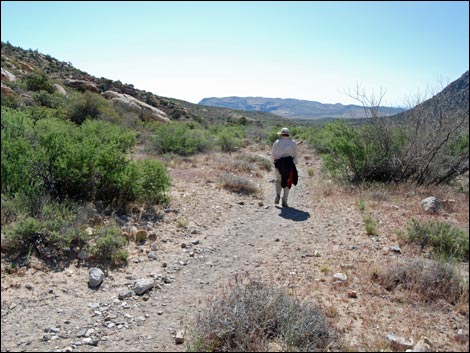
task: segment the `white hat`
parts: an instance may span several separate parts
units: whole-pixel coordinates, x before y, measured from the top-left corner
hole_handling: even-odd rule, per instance
[[[277,133],[279,135],[291,136],[290,135],[288,128],[285,127],[281,129],[282,130]]]

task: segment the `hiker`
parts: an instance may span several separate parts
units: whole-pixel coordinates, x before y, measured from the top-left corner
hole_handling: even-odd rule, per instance
[[[275,183],[275,190],[276,194],[274,203],[278,204],[281,198],[281,192],[283,189],[282,202],[282,207],[288,207],[287,201],[290,189],[292,184],[297,185],[298,177],[296,166],[298,161],[297,156],[297,144],[290,137],[289,129],[285,127],[278,132],[279,138],[273,144],[272,148],[271,159],[275,167],[275,174],[276,178]]]

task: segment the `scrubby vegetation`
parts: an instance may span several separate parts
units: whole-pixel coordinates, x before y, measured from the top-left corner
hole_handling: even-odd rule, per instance
[[[469,234],[449,223],[440,221],[433,221],[433,220],[422,223],[415,219],[412,219],[408,227],[408,238],[410,241],[419,245],[421,249],[426,250],[430,247],[432,253],[435,258],[450,261],[469,261]]]
[[[324,156],[325,167],[331,174],[340,179],[355,183],[359,183],[376,181],[383,182],[405,182],[410,181],[425,185],[448,182],[458,175],[468,170],[468,135],[465,128],[468,124],[468,113],[465,119],[463,115],[457,118],[456,122],[452,121],[453,127],[444,129],[434,126],[435,122],[421,121],[413,121],[408,124],[395,125],[388,121],[383,121],[358,126],[352,125],[340,120],[326,124],[323,129],[313,128],[310,134],[305,134],[309,142]],[[441,121],[442,126],[449,124]]]
[[[64,215],[81,208],[85,204],[99,205],[99,212],[125,214],[137,203],[143,208],[168,204],[170,180],[166,165],[169,160],[211,151],[234,152],[248,143],[248,136],[262,137],[263,126],[246,117],[207,107],[206,111],[211,117],[211,124],[200,116],[197,109],[184,106],[179,102],[156,96],[117,81],[98,79],[72,67],[70,63],[63,63],[34,51],[26,51],[2,42],[2,66],[16,73],[16,80],[4,82],[14,93],[2,93],[2,157],[1,168],[2,184],[2,225],[9,242],[8,251],[21,257],[20,263],[33,253],[45,260],[47,256],[37,245],[39,241],[59,259],[77,256],[78,251],[87,250],[93,259],[116,263],[123,262],[125,255],[120,232],[113,228],[105,228],[91,235],[82,230],[89,220]],[[170,124],[140,121],[139,117],[115,106],[98,93],[66,86],[64,77],[89,81],[102,92],[109,90],[129,94],[146,103],[164,110],[174,121]],[[224,178],[224,188],[247,194],[256,194],[260,190],[249,180],[240,175],[233,178]],[[256,166],[265,170],[271,169],[269,160],[258,158],[239,162],[233,169],[243,173],[242,164],[251,164],[250,171]],[[135,148],[141,148],[148,154],[137,159],[131,158]],[[216,111],[221,114],[217,120],[214,115]]]
[[[245,283],[236,279],[234,284],[225,292],[212,299],[206,313],[200,316],[194,324],[188,346],[188,351],[254,352],[267,352],[272,350],[272,343],[278,344],[283,351],[312,352],[320,352],[330,348],[336,344],[337,334],[328,322],[321,309],[302,302],[280,290],[265,285],[260,282],[249,280]]]
[[[454,265],[444,262],[433,260],[418,258],[413,259],[407,258],[403,258],[393,265],[383,269],[375,278],[389,291],[401,289],[416,295],[421,300],[425,302],[432,302],[438,300],[445,300],[452,304],[468,302],[469,286],[468,280],[463,280],[456,269]]]

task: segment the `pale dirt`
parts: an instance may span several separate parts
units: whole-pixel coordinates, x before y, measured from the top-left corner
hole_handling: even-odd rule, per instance
[[[179,211],[164,213],[164,219],[155,227],[159,230],[157,240],[159,260],[149,261],[145,251],[151,248],[148,241],[141,251],[133,242],[128,246],[130,263],[124,268],[107,272],[103,285],[97,290],[88,289],[88,268],[74,263],[64,271],[54,272],[29,268],[24,276],[6,273],[2,262],[2,299],[1,351],[54,351],[63,349],[81,341],[76,335],[85,328],[95,328],[90,337],[107,337],[96,346],[84,345],[74,347],[73,351],[121,352],[136,351],[185,351],[186,344],[175,345],[174,335],[177,330],[186,330],[186,342],[195,319],[210,299],[231,282],[236,274],[243,278],[247,276],[284,289],[311,304],[322,306],[332,325],[340,332],[345,350],[368,351],[391,350],[385,336],[392,334],[416,341],[426,335],[438,351],[468,351],[468,340],[456,339],[459,328],[469,337],[468,306],[452,306],[442,301],[427,305],[415,300],[403,291],[389,292],[371,279],[374,271],[393,263],[400,257],[417,255],[418,249],[399,240],[398,233],[405,230],[409,218],[446,220],[468,230],[468,199],[467,195],[432,189],[404,187],[349,190],[332,184],[322,175],[320,158],[300,144],[299,183],[290,190],[289,209],[274,205],[273,172],[258,171],[257,175],[245,175],[260,186],[262,194],[258,196],[237,195],[220,187],[218,176],[228,169],[225,165],[239,153],[253,153],[268,157],[269,147],[254,148],[230,155],[213,154],[196,156],[191,161],[172,162],[171,208]],[[149,278],[151,274],[174,276],[173,282],[152,290],[147,294],[126,300],[130,308],[125,309],[117,298],[118,293],[132,286],[136,278]],[[442,193],[434,196],[455,200],[448,208],[437,215],[426,215],[419,202],[431,193]],[[366,235],[363,217],[366,211],[379,221],[377,237]],[[110,311],[129,326],[106,328],[106,317]],[[349,280],[344,284],[333,284],[333,273],[345,273]],[[51,340],[52,333],[44,332],[51,327],[60,327],[59,337]],[[396,254],[387,248],[392,245],[401,245],[402,254]],[[361,198],[365,201],[366,210],[360,211],[359,202]],[[350,291],[357,291],[357,298],[347,297]],[[99,308],[89,307],[94,303],[101,303]],[[133,263],[133,258],[140,258],[140,263]],[[200,240],[198,245],[191,244],[192,240]]]

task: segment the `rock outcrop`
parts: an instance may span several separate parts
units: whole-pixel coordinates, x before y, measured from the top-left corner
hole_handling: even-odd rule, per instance
[[[129,95],[127,94],[118,93],[113,91],[107,91],[102,93],[105,98],[111,100],[115,106],[119,107],[127,111],[135,113],[139,115],[142,120],[155,120],[167,123],[171,122],[166,113]]]
[[[14,81],[16,80],[16,76],[7,70],[3,68],[1,68],[1,80],[4,81],[4,80],[9,81]]]
[[[68,86],[83,92],[86,91],[90,91],[94,93],[99,93],[99,90],[97,86],[93,82],[85,80],[80,80],[68,79],[63,83]]]

